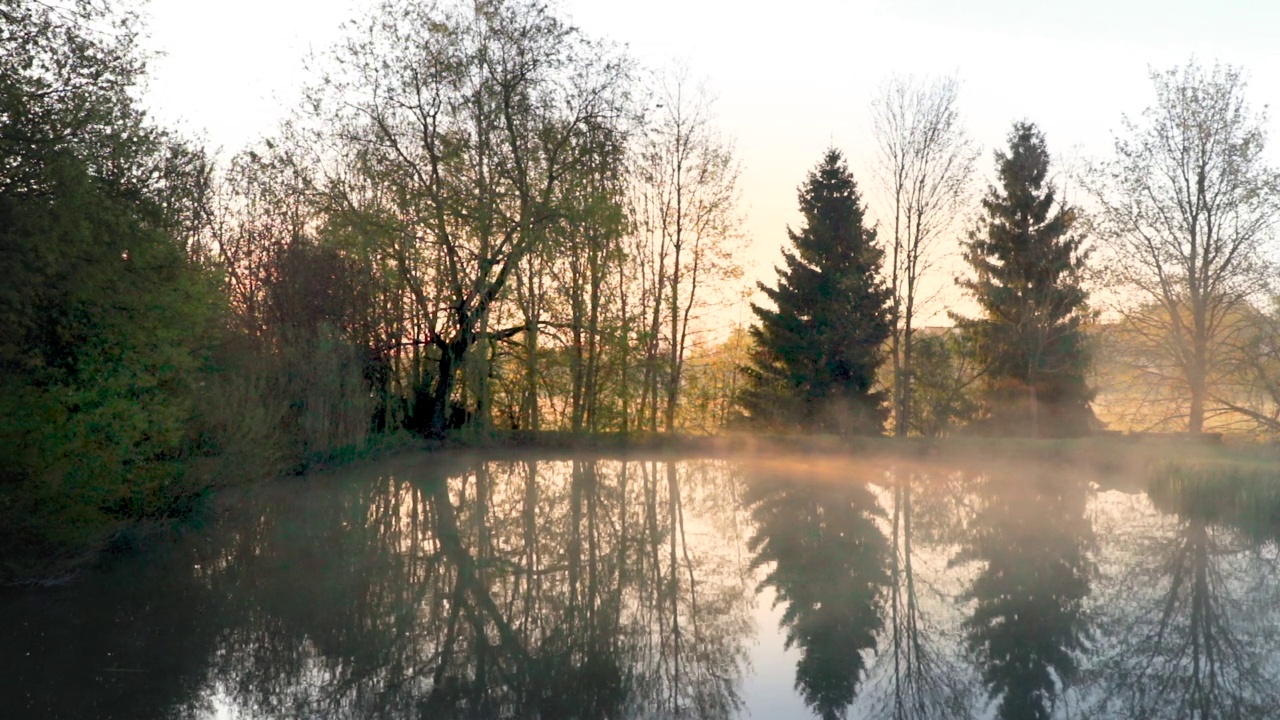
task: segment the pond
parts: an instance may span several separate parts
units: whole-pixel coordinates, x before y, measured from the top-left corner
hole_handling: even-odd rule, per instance
[[[7,718],[1050,718],[1280,718],[1280,522],[1274,487],[1246,482],[1198,482],[1181,476],[1113,477],[1040,462],[949,465],[822,456],[767,459],[474,458],[420,454],[245,490],[204,526],[156,549],[121,559],[69,586],[0,595],[0,716]]]

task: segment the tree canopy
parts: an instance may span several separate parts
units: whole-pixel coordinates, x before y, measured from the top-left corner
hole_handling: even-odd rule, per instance
[[[123,525],[177,502],[181,469],[175,462],[193,443],[188,433],[202,341],[216,307],[212,287],[186,254],[191,231],[200,214],[207,175],[204,154],[150,124],[131,94],[141,75],[136,18],[83,2],[64,8],[5,0],[0,5],[4,28],[0,35],[0,320],[7,328],[0,343],[0,542],[12,555],[0,565],[0,578],[30,570],[26,558],[67,557],[94,547]]]
[[[1247,81],[1240,69],[1221,64],[1207,69],[1193,62],[1181,67],[1151,74],[1156,100],[1138,119],[1126,119],[1115,143],[1115,154],[1093,177],[1095,195],[1101,207],[1099,228],[1107,261],[1107,283],[1139,298],[1120,307],[1128,331],[1142,355],[1146,385],[1174,388],[1176,417],[1190,433],[1203,431],[1206,419],[1235,403],[1222,371],[1234,363],[1230,354],[1245,328],[1240,320],[1251,315],[1249,306],[1267,294],[1274,271],[1272,239],[1280,218],[1280,170],[1268,161],[1266,115],[1251,108],[1245,96]]]

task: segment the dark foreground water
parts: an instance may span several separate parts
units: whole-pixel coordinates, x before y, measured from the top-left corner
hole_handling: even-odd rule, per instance
[[[731,461],[512,460],[473,462],[424,455],[256,489],[197,531],[166,547],[124,560],[69,587],[0,596],[0,718],[786,718],[1257,718],[1280,717],[1280,508],[1273,488],[1238,482],[1206,483],[1101,477],[1043,463],[960,468],[845,460]]]

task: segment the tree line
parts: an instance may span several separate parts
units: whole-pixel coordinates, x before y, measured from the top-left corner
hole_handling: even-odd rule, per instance
[[[0,465],[6,579],[44,573],[44,559],[67,566],[111,543],[129,542],[140,522],[185,515],[210,486],[302,469],[351,454],[402,430],[438,437],[455,428],[669,433],[690,423],[679,400],[691,384],[703,383],[716,310],[732,299],[741,241],[737,159],[715,126],[711,97],[686,70],[646,72],[612,44],[589,38],[542,4],[522,1],[444,4],[384,1],[351,25],[284,128],[219,167],[202,148],[150,122],[136,95],[146,71],[137,12],[94,0],[49,4],[3,0],[0,204],[5,274],[0,309],[11,328],[2,345],[4,458]]]
[[[896,79],[885,85],[873,111],[887,221],[869,225],[862,196],[840,152],[830,149],[799,190],[803,228],[794,232],[775,286],[758,285],[773,307],[754,305],[753,356],[746,367],[741,419],[759,428],[881,433],[888,413],[894,435],[966,433],[1076,437],[1116,425],[1139,430],[1248,430],[1270,434],[1280,428],[1275,357],[1274,230],[1280,219],[1280,172],[1266,160],[1266,116],[1249,108],[1242,72],[1231,67],[1192,64],[1152,75],[1157,102],[1117,134],[1114,156],[1082,172],[1083,198],[1069,203],[1058,188],[1046,138],[1033,122],[1017,121],[994,159],[997,180],[976,205],[976,221],[965,218],[975,154],[957,119],[955,80]],[[920,336],[919,318],[931,299],[925,281],[947,275],[938,241],[952,235],[967,268],[953,280],[977,306],[976,317],[949,310],[950,327]],[[1106,420],[1095,412],[1100,390],[1106,393]]]
[[[762,429],[934,435],[961,429],[1071,435],[1095,426],[1091,355],[1136,377],[1163,401],[1143,424],[1179,423],[1196,432],[1228,416],[1274,431],[1280,424],[1275,313],[1268,306],[1269,241],[1280,208],[1277,174],[1265,161],[1265,119],[1244,103],[1244,78],[1236,69],[1188,67],[1156,76],[1157,104],[1124,127],[1114,158],[1089,175],[1088,211],[1064,203],[1053,183],[1045,139],[1031,124],[1017,124],[996,164],[1000,179],[979,206],[970,193],[978,154],[962,128],[956,81],[892,80],[872,105],[880,223],[868,227],[863,196],[839,153],[830,152],[801,188],[802,227],[753,328],[729,327],[726,311],[741,302],[743,234],[738,161],[731,141],[716,128],[713,99],[687,68],[650,72],[607,41],[588,37],[547,6],[524,0],[432,4],[385,0],[349,25],[281,129],[220,165],[206,149],[152,122],[137,96],[147,73],[138,12],[99,0],[0,0],[0,310],[9,331],[0,342],[0,531],[7,579],[69,566],[110,544],[131,542],[139,527],[190,514],[209,488],[338,460],[404,430],[437,437],[453,431],[710,432],[743,422]],[[973,271],[961,282],[982,310],[944,334],[922,327],[967,211],[985,214],[962,247]],[[1125,288],[1119,321],[1100,322],[1085,287]]]

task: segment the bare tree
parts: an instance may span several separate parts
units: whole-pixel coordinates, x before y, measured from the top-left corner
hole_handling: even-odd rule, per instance
[[[1109,257],[1106,280],[1127,291],[1121,311],[1129,331],[1141,341],[1149,369],[1160,383],[1177,385],[1188,432],[1201,433],[1214,390],[1219,355],[1236,334],[1248,303],[1265,290],[1271,264],[1266,257],[1267,243],[1280,216],[1280,174],[1264,160],[1266,115],[1253,112],[1245,100],[1246,81],[1238,69],[1218,64],[1208,70],[1192,62],[1183,67],[1151,74],[1157,100],[1137,121],[1126,117],[1115,143],[1115,158],[1094,172],[1093,190],[1101,209],[1099,236]]]
[[[930,272],[938,258],[937,240],[945,234],[967,203],[977,151],[964,130],[958,110],[958,82],[953,76],[930,80],[896,77],[884,84],[872,105],[873,129],[878,147],[878,170],[887,201],[880,215],[891,220],[891,234],[885,231],[888,281],[893,294],[890,351],[893,363],[893,399],[895,435],[905,436],[909,430],[914,332],[917,313],[933,297],[922,295],[922,279]]]
[[[643,333],[646,361],[641,400],[649,403],[650,430],[657,431],[660,405],[663,425],[668,432],[673,431],[694,310],[717,281],[735,277],[740,271],[733,254],[733,241],[739,237],[737,166],[731,146],[720,137],[712,124],[711,99],[703,89],[694,85],[685,69],[677,69],[659,80],[655,112],[637,152],[636,177],[635,225],[639,240],[641,289],[646,315]]]
[[[1232,323],[1239,323],[1240,331],[1234,333],[1223,354],[1221,379],[1216,383],[1210,397],[1214,410],[1221,413],[1220,424],[1225,428],[1265,433],[1273,436],[1280,432],[1280,303],[1274,297],[1268,310],[1247,308],[1242,317]]]

